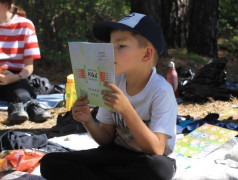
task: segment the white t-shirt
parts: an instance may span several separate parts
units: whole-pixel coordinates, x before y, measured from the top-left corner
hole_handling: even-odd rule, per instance
[[[145,124],[150,128],[152,132],[156,132],[166,134],[168,138],[164,154],[165,155],[172,153],[175,144],[176,130],[177,106],[176,100],[174,94],[172,87],[163,77],[153,72],[150,79],[145,87],[142,91],[137,94],[133,96],[129,96],[126,91],[126,78],[124,74],[116,75],[116,85],[122,90],[129,100],[131,104]],[[114,124],[116,127],[116,132],[114,140],[115,143],[128,149],[141,152],[142,151],[135,141],[126,124],[122,117],[119,113],[105,109],[100,107],[97,115],[97,119],[101,122],[107,124]]]

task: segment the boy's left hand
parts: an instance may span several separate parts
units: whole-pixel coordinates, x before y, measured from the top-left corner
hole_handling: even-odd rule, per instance
[[[117,112],[121,114],[126,113],[126,110],[127,112],[129,106],[131,105],[128,99],[124,94],[116,85],[112,84],[105,83],[104,86],[110,88],[113,92],[108,91],[104,90],[102,91],[103,99],[105,100],[104,103],[111,108]]]

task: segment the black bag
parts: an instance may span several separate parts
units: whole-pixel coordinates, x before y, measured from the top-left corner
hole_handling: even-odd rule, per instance
[[[237,96],[238,94],[238,85],[236,82],[232,81],[226,81],[226,74],[225,67],[228,61],[228,57],[222,57],[224,58],[219,58],[211,61],[202,67],[196,74],[193,79],[191,79],[188,83],[184,85],[179,87],[179,94],[184,100],[201,101],[207,101],[209,97],[211,97],[215,99],[224,100],[228,100],[233,96]]]
[[[57,85],[52,85],[46,77],[42,77],[38,75],[34,74],[33,74],[28,78],[30,83],[30,84],[33,88],[34,93],[37,95],[51,94],[56,93],[64,93],[65,89]]]
[[[88,131],[84,128],[83,124],[73,119],[72,110],[69,111],[68,110],[64,116],[58,114],[57,121],[56,125],[52,127],[51,131],[54,133],[57,133],[59,135],[63,135],[75,133],[81,133],[86,132]],[[91,114],[95,122],[99,123],[99,122],[96,118],[97,113],[98,111],[98,107],[95,107],[91,112]]]

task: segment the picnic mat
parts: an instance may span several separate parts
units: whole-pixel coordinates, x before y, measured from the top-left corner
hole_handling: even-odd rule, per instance
[[[185,136],[184,134],[177,135],[176,138],[175,150],[169,157],[176,159],[177,171],[175,175],[174,180],[192,180],[219,179],[226,180],[231,179],[238,180],[238,138],[234,136],[238,135],[238,131],[236,131],[209,124],[204,124],[191,132]]]
[[[65,102],[65,94],[63,93],[57,93],[55,94],[39,95],[37,95],[36,101],[39,102],[41,107],[45,109],[54,109],[54,108],[63,106]],[[6,111],[8,108],[8,102],[6,101],[0,101],[0,110]]]
[[[234,137],[225,143],[206,156],[201,158],[190,157],[182,155],[178,156],[178,153],[173,153],[169,156],[176,159],[177,170],[173,180],[232,180],[238,180],[238,137]]]
[[[98,147],[98,145],[92,138],[89,134],[90,133],[75,133],[77,134],[73,134],[57,137],[53,137],[55,138],[48,139],[48,141],[59,144],[65,147],[65,148],[70,147],[70,149],[77,150],[84,150]],[[5,174],[6,175],[0,173],[0,179],[3,180],[27,180],[44,180],[46,179],[42,177],[40,173],[40,166],[38,166],[31,174],[26,172],[19,171],[15,171]]]
[[[181,156],[176,157],[174,152],[169,157],[175,157],[177,166],[177,171],[173,179],[174,180],[191,180],[220,179],[225,180],[225,179],[229,180],[230,179],[234,180],[238,179],[238,157],[234,157],[238,155],[238,138],[234,137],[229,140],[221,146],[205,157],[200,159],[196,158],[192,158]],[[63,146],[70,147],[71,149],[80,150],[92,148],[99,146],[97,144],[91,137],[88,133],[82,133],[80,134],[72,134],[64,136],[52,138],[48,140],[53,142],[58,143]],[[3,180],[16,179],[21,180],[21,176],[25,179],[38,180],[46,180],[40,175],[40,171],[38,166],[30,175],[24,172],[15,171],[2,177]],[[177,141],[182,138],[183,134],[176,136]]]

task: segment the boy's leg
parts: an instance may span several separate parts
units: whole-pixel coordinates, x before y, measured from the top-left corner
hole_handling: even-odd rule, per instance
[[[138,155],[134,161],[128,162],[128,166],[112,166],[105,169],[105,173],[118,180],[130,180],[134,179],[139,180],[168,180],[172,179],[176,171],[176,163],[174,159],[171,159],[165,156],[155,155],[147,155],[141,154],[143,155]]]
[[[41,161],[41,175],[47,179],[73,179],[76,177],[81,180],[86,179],[91,179],[95,180],[99,179],[103,179],[107,180],[112,179],[109,175],[105,173],[104,169],[108,167],[115,166],[124,166],[126,165],[135,158],[136,153],[127,150],[123,148],[116,148],[113,144],[111,144],[104,146],[94,149],[80,151],[64,152],[49,153],[44,156]]]
[[[103,179],[108,180],[112,179],[119,180],[135,179],[139,180],[166,179],[171,179],[174,173],[173,164],[172,160],[164,156],[153,156],[145,155],[142,153],[137,153],[112,144],[95,149],[63,153],[51,153],[44,156],[41,162],[41,172],[43,176],[48,179],[72,179],[76,177],[81,180],[86,179]]]
[[[95,173],[94,173],[86,166],[80,164],[88,164],[94,160],[88,156],[88,154],[93,151],[91,150],[87,151],[87,150],[83,151],[63,152],[58,152],[46,154],[41,160],[40,170],[42,176],[49,180],[59,179],[87,179],[86,177],[96,180]],[[83,161],[84,157],[88,157],[88,162]]]

